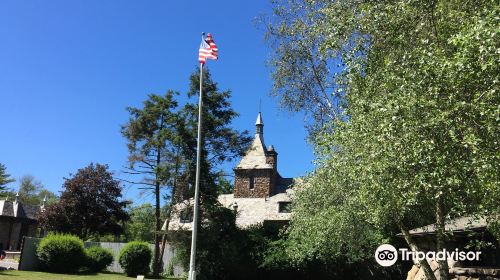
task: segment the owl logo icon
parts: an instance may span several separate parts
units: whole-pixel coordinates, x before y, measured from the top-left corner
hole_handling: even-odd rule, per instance
[[[375,261],[382,266],[387,267],[391,266],[395,264],[398,258],[398,254],[396,248],[393,246],[389,244],[383,244],[378,247],[375,253]]]

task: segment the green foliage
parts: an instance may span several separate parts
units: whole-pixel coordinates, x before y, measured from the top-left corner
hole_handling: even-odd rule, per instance
[[[135,241],[126,244],[122,249],[119,254],[119,264],[124,270],[128,277],[129,276],[146,275],[150,270],[150,265],[152,257],[152,252],[148,244],[144,242]]]
[[[144,204],[130,208],[129,215],[130,213],[130,219],[127,223],[125,229],[125,234],[127,239],[130,240],[152,242],[154,242],[155,215],[154,207],[148,203],[144,203]]]
[[[57,196],[52,192],[44,188],[43,184],[32,175],[23,175],[19,180],[19,189],[18,194],[19,192],[20,199],[24,204],[31,205],[37,205],[35,206],[41,205],[44,199],[46,199],[45,205],[47,206],[52,203],[57,202]]]
[[[164,196],[169,204],[186,199],[191,196],[195,178],[198,116],[199,73],[195,71],[190,77],[190,89],[187,95],[187,101],[182,107],[178,107],[177,92],[169,91],[163,96],[151,94],[144,104],[143,108],[127,108],[131,116],[129,122],[122,127],[122,134],[128,140],[129,160],[128,173],[140,176],[138,180],[131,182],[153,192],[155,199],[155,222],[154,229],[159,232],[163,222],[160,218],[160,199],[162,192],[168,194]],[[250,140],[246,132],[240,133],[230,127],[231,122],[238,114],[231,108],[230,99],[231,95],[230,91],[220,91],[215,82],[211,79],[209,71],[204,69],[203,94],[204,99],[203,114],[202,160],[201,169],[202,192],[201,199],[205,204],[215,204],[217,193],[231,189],[227,182],[218,188],[217,181],[221,181],[221,166],[225,163],[240,156],[244,151]],[[154,264],[154,275],[159,273],[159,235],[155,237]],[[167,211],[168,220],[171,212]],[[149,237],[143,235],[140,239]],[[130,229],[135,232],[134,226]]]
[[[466,215],[487,215],[493,218],[498,214],[500,160],[498,151],[499,127],[498,92],[500,59],[498,55],[500,5],[495,1],[309,1],[277,1],[269,35],[275,47],[273,76],[275,83],[275,92],[287,106],[294,110],[311,111],[327,118],[314,118],[315,133],[311,136],[317,155],[318,169],[307,178],[296,194],[295,211],[289,233],[288,254],[300,263],[316,259],[327,260],[347,258],[351,262],[372,257],[362,252],[373,252],[376,245],[386,241],[397,232],[443,219]],[[308,80],[313,81],[311,85],[302,86]],[[436,241],[441,239],[443,234],[436,234]],[[329,111],[328,100],[333,107]],[[440,225],[438,232],[445,231]]]
[[[202,279],[293,279],[292,275],[301,280],[303,275],[284,261],[278,264],[274,262],[277,258],[278,251],[275,255],[268,256],[268,250],[274,242],[279,242],[278,228],[260,225],[256,225],[245,229],[240,229],[235,226],[235,216],[233,211],[225,208],[210,211],[210,217],[199,229],[199,234],[204,238],[198,240],[197,249],[197,266],[198,274],[197,278]],[[183,232],[177,232],[170,238],[176,250],[174,262],[188,269],[190,253],[190,236]]]
[[[6,185],[10,183],[15,181],[15,179],[14,179],[9,176],[11,175],[6,173],[6,167],[5,165],[0,163],[0,191],[2,191],[6,189]]]
[[[167,266],[167,268],[165,272],[166,275],[169,276],[173,276],[174,274],[174,262],[172,261],[170,261]]]
[[[37,248],[37,256],[44,270],[52,272],[58,272],[71,273],[78,272],[85,264],[86,259],[84,250],[83,243],[78,237],[72,235],[60,234],[50,234],[41,240]]]
[[[223,173],[222,165],[237,159],[243,155],[252,138],[248,136],[248,131],[241,132],[231,128],[232,121],[239,115],[231,106],[231,96],[232,94],[230,90],[220,90],[217,83],[211,77],[210,71],[205,67],[203,71],[203,114],[201,168],[201,179],[199,180],[206,183],[200,185],[201,193],[201,200],[209,204],[215,205],[218,193],[226,191],[230,188],[221,176]],[[185,158],[190,159],[196,158],[196,148],[198,117],[198,100],[200,84],[199,83],[200,79],[199,71],[194,71],[190,78],[190,88],[186,95],[191,100],[181,109],[181,119],[184,121],[178,131],[183,138],[183,154]],[[194,161],[191,161],[187,168],[188,176],[188,181],[190,185],[194,185],[196,165]]]
[[[52,231],[70,233],[74,234],[82,238],[86,239],[96,235],[102,235],[111,234],[118,235],[123,232],[122,223],[128,220],[128,215],[124,209],[129,202],[121,200],[122,193],[122,189],[118,181],[114,179],[112,173],[108,171],[108,166],[99,164],[92,164],[80,170],[70,178],[65,179],[64,185],[64,189],[58,202],[48,205],[38,218],[41,225],[45,230]]]
[[[174,186],[175,178],[184,165],[180,153],[179,142],[181,139],[176,132],[176,127],[178,127],[180,120],[175,110],[178,105],[175,99],[178,93],[169,90],[164,96],[152,94],[143,103],[143,108],[134,108],[130,107],[126,109],[130,114],[130,118],[127,124],[122,127],[122,134],[127,140],[127,146],[129,151],[128,168],[127,173],[140,176],[139,179],[131,182],[152,193],[154,197],[154,227],[151,229],[155,232],[160,231],[162,223],[161,218],[160,200],[162,189],[169,188],[172,193],[176,193]],[[160,270],[160,235],[154,234],[154,251],[153,274],[158,277]]]
[[[199,235],[206,237],[198,240],[197,251],[197,260],[201,272],[198,276],[207,279],[229,279],[241,266],[237,265],[241,259],[240,252],[233,241],[227,239],[233,236],[239,236],[235,223],[234,213],[220,205],[217,201],[217,196],[221,193],[229,192],[231,188],[230,183],[224,179],[222,169],[223,164],[238,158],[243,154],[251,140],[246,131],[238,132],[230,127],[231,121],[239,115],[231,106],[230,100],[231,94],[230,90],[221,91],[212,79],[209,71],[206,67],[203,72],[203,116],[201,166],[201,175],[200,198],[201,203],[200,220],[206,221],[199,225]],[[183,154],[185,158],[190,159],[196,158],[197,121],[198,113],[197,98],[199,94],[199,74],[197,70],[190,76],[190,89],[187,97],[194,99],[182,108],[181,113],[183,123],[178,132],[185,140],[183,144]],[[181,236],[178,251],[183,258],[183,264],[188,261],[189,241]],[[189,185],[194,186],[196,163],[191,161],[186,171]],[[228,240],[228,242],[218,242],[221,240]]]
[[[216,183],[218,187],[216,188],[219,190],[219,194],[232,194],[234,189],[234,187],[231,182],[224,177],[222,173],[221,175],[218,176],[217,181]]]
[[[87,260],[87,266],[90,271],[95,272],[100,272],[105,270],[108,266],[112,264],[114,259],[112,251],[101,247],[94,246],[86,249],[85,248],[85,252]]]

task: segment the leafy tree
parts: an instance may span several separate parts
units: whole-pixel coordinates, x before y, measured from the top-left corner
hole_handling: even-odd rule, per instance
[[[30,175],[25,175],[19,179],[19,189],[18,194],[19,192],[20,199],[23,203],[31,205],[40,205],[45,198],[47,199],[47,204],[53,203],[57,200],[57,196],[52,192],[44,188],[43,184],[38,180],[36,180],[34,176]]]
[[[0,191],[2,191],[6,189],[6,185],[10,183],[15,181],[15,179],[14,179],[9,176],[11,175],[6,173],[6,167],[5,165],[0,163]]]
[[[117,235],[123,232],[121,224],[130,218],[124,209],[129,202],[120,201],[122,188],[109,171],[107,165],[95,164],[92,163],[88,166],[78,170],[76,174],[66,179],[63,185],[64,190],[61,195],[59,202],[48,205],[40,215],[39,220],[41,225],[45,230],[59,232],[75,234],[83,239],[87,239],[94,235],[98,235],[113,234]]]
[[[342,114],[327,121],[314,123],[321,129],[312,138],[319,157],[319,167],[297,195],[296,210],[290,231],[291,254],[298,259],[325,258],[338,256],[359,257],[362,248],[370,248],[388,236],[395,227],[401,232],[411,249],[419,249],[407,231],[412,227],[434,221],[439,229],[436,238],[437,250],[443,248],[446,237],[444,227],[445,220],[457,216],[487,214],[493,218],[498,212],[498,193],[499,156],[497,148],[499,136],[498,115],[499,96],[497,92],[499,78],[498,37],[498,23],[499,4],[495,1],[316,1],[295,1],[277,2],[269,35],[276,44],[274,77],[276,89],[285,104],[296,105],[295,100],[311,99],[323,91],[303,89],[294,79],[308,79],[317,72],[320,81],[333,80],[327,93],[328,98],[340,97],[339,102],[332,102]],[[322,72],[304,64],[308,59],[328,69]],[[440,262],[440,277],[447,280],[448,269],[446,262]],[[422,265],[429,279],[436,279],[426,261]],[[304,104],[298,103],[297,109],[311,110]],[[362,232],[365,238],[351,235]],[[316,110],[321,110],[322,105],[317,105]]]
[[[155,211],[153,206],[149,203],[145,203],[139,206],[131,207],[129,212],[130,216],[130,220],[126,224],[125,234],[128,240],[133,241],[139,241],[154,242],[154,231],[155,217],[154,215]]]

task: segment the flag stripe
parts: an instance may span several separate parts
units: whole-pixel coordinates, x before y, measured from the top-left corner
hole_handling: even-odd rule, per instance
[[[210,59],[217,60],[218,56],[218,49],[210,34],[207,34],[207,36],[204,40],[203,38],[199,49],[199,62],[203,64],[205,63],[207,58]]]

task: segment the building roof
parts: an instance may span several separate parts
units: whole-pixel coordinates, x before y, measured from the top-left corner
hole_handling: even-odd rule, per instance
[[[256,133],[253,141],[250,147],[235,169],[272,169],[273,165],[266,162],[267,149],[264,143],[263,132],[263,123],[261,113],[259,112],[257,117],[256,124]]]
[[[285,193],[286,192],[296,183],[296,179],[292,178],[285,178],[279,177],[276,183],[276,185],[274,191],[275,194],[281,193]]]
[[[293,189],[287,189],[286,191],[266,198],[245,198],[237,197],[235,198],[233,194],[227,194],[219,195],[218,200],[224,207],[232,209],[236,202],[237,207],[237,212],[236,225],[241,228],[246,228],[250,226],[263,223],[265,221],[290,221],[292,213],[283,213],[279,212],[279,206],[280,202],[291,202],[292,200],[291,196],[293,193]],[[175,205],[175,210],[169,225],[169,230],[191,230],[193,223],[191,222],[184,223],[179,221],[179,212],[192,206],[193,199],[191,199]]]
[[[297,182],[301,182],[301,179],[287,178],[282,178],[277,171],[273,173],[272,192],[266,192],[262,197],[243,197],[239,196],[235,197],[234,194],[224,194],[218,196],[218,202],[223,206],[229,209],[237,209],[236,225],[241,228],[246,228],[250,226],[263,223],[267,221],[289,221],[292,214],[285,211],[279,207],[287,207],[286,203],[291,203],[293,191],[292,186]],[[277,153],[272,145],[266,149],[263,138],[263,121],[260,111],[256,121],[256,133],[253,141],[250,147],[235,169],[273,169],[277,166],[266,162],[268,157],[276,157]],[[185,211],[193,207],[193,198],[183,201],[174,205],[171,219],[169,223],[168,230],[191,230],[193,225],[192,221],[180,214],[190,214]],[[167,230],[166,220],[161,230]],[[184,219],[182,222],[181,217]]]
[[[26,219],[37,220],[37,215],[40,210],[40,207],[36,206],[29,205],[25,205],[21,203],[16,201],[0,200],[0,217],[11,217],[15,218]]]
[[[235,169],[272,169],[273,165],[266,162],[266,152],[264,143],[262,138],[260,135],[256,134],[254,139],[250,147]]]
[[[259,125],[264,125],[262,117],[261,112],[259,112],[257,118],[256,123],[254,124]]]
[[[482,217],[478,218],[470,217],[460,217],[447,221],[445,224],[445,231],[450,232],[458,233],[470,231],[479,231],[484,230],[487,226],[487,222],[486,218]],[[431,224],[426,226],[417,228],[410,230],[410,234],[415,236],[419,236],[436,234],[436,224]],[[400,233],[398,236],[402,236]]]

